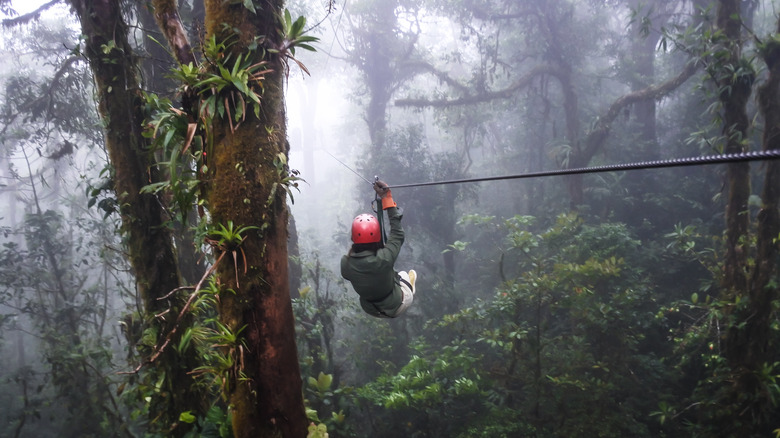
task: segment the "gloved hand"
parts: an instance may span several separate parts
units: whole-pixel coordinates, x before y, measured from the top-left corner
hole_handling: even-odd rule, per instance
[[[383,198],[386,194],[390,192],[388,188],[388,185],[382,181],[376,181],[373,186],[374,189],[377,194],[380,198]]]
[[[392,198],[392,194],[387,184],[382,181],[376,181],[373,187],[377,194],[382,200],[382,208],[386,209],[398,206],[397,205]]]

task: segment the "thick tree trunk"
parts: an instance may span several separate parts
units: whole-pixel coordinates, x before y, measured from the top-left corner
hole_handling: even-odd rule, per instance
[[[233,429],[236,437],[302,437],[306,435],[307,421],[304,408],[288,279],[287,234],[288,215],[285,192],[281,179],[287,176],[286,166],[280,167],[278,159],[287,157],[286,127],[283,87],[284,65],[276,55],[268,55],[272,72],[266,75],[259,119],[251,115],[233,131],[227,120],[214,118],[214,145],[209,160],[210,178],[207,195],[207,202],[213,225],[227,226],[230,220],[236,227],[254,226],[259,228],[246,232],[237,260],[230,256],[224,258],[217,271],[221,288],[219,310],[221,322],[235,332],[240,332],[240,344],[233,346],[235,365],[229,377],[228,394],[233,416]],[[263,1],[255,15],[240,4],[231,5],[221,0],[206,0],[206,36],[236,42],[229,50],[244,53],[257,36],[263,35],[267,38],[262,44],[278,47],[279,31],[282,1],[276,0]],[[262,53],[256,50],[254,62],[260,61]],[[237,42],[233,29],[240,30]]]
[[[365,116],[372,148],[373,154],[383,149],[385,145],[387,134],[387,109],[392,93],[392,88],[397,81],[393,57],[396,50],[389,45],[397,41],[394,35],[394,29],[396,25],[395,9],[398,3],[394,0],[387,0],[382,2],[376,2],[372,14],[367,14],[371,19],[363,28],[358,30],[364,41],[364,60],[361,66],[365,81],[369,89],[369,99]]]
[[[728,62],[733,69],[725,69],[717,84],[720,90],[720,99],[723,106],[723,132],[725,143],[724,153],[737,153],[746,151],[749,123],[746,106],[752,91],[753,75],[735,76],[729,72],[740,70],[741,56],[740,37],[741,33],[740,0],[721,0],[718,5],[717,27],[724,32],[726,49],[730,51]],[[744,292],[747,288],[745,269],[748,254],[746,241],[749,223],[748,200],[750,194],[749,163],[730,163],[727,167],[728,198],[726,208],[726,236],[727,242],[724,278],[724,288]]]
[[[751,291],[762,298],[758,304],[765,312],[770,311],[772,302],[779,298],[777,287],[770,287],[770,282],[777,269],[776,261],[780,248],[780,241],[776,240],[780,233],[780,162],[773,160],[765,162],[766,173],[762,193],[762,208],[758,214],[757,245],[756,264],[751,281]],[[769,76],[758,92],[759,107],[764,118],[764,133],[762,143],[762,150],[780,150],[780,44],[773,40],[768,45],[763,55],[769,71]],[[780,19],[776,31],[776,35],[780,35]]]
[[[141,188],[150,183],[150,159],[142,133],[143,114],[140,89],[137,79],[137,70],[127,38],[127,29],[117,0],[71,0],[71,4],[79,17],[83,33],[86,37],[84,51],[94,75],[100,115],[105,123],[105,144],[113,170],[114,190],[116,194],[130,262],[146,312],[152,316],[177,306],[172,301],[159,299],[180,285],[175,252],[160,201],[154,195],[141,193]],[[197,366],[191,356],[178,356],[173,349],[168,349],[156,360],[155,367],[166,375],[162,390],[154,396],[150,408],[150,416],[161,419],[166,428],[177,423],[181,413],[185,411],[202,412],[201,399],[193,389],[193,379],[186,373]],[[174,323],[174,317],[164,320],[154,319],[152,324],[158,324],[158,340],[164,339]],[[186,432],[182,426],[169,433],[174,437]]]
[[[750,194],[749,164],[729,164],[727,170],[728,198],[726,208],[726,253],[724,263],[723,287],[725,296],[735,302],[727,311],[730,324],[724,336],[723,351],[731,372],[729,379],[732,383],[723,404],[729,407],[715,419],[723,428],[724,434],[739,436],[768,436],[776,426],[776,408],[761,376],[762,371],[771,361],[770,340],[777,289],[770,282],[776,268],[777,243],[776,239],[780,225],[778,218],[778,198],[780,194],[780,166],[772,161],[765,163],[767,169],[762,196],[763,205],[758,217],[757,244],[754,262],[750,261],[748,198]],[[720,0],[717,22],[726,39],[724,44],[731,53],[728,61],[732,68],[728,69],[719,83],[723,112],[724,134],[726,138],[726,153],[742,152],[746,149],[749,120],[745,108],[752,91],[753,73],[749,71],[735,78],[730,72],[746,69],[740,53],[741,28],[740,0]],[[778,60],[780,56],[780,46],[771,41],[763,53],[769,69],[768,79],[758,92],[759,107],[765,118],[763,145],[764,150],[777,148],[780,144],[778,140],[780,118]]]
[[[649,29],[647,35],[642,35],[643,20],[636,20],[631,27],[632,38],[631,43],[631,54],[634,67],[631,78],[630,85],[632,91],[637,91],[652,85],[655,81],[655,48],[661,36],[660,31]],[[640,160],[658,160],[660,156],[656,128],[656,100],[646,100],[634,104],[632,110],[634,118],[639,128],[638,132],[639,138],[639,150],[637,156]],[[639,7],[641,14],[650,13],[656,8],[663,8],[663,4],[651,2],[647,9],[643,9],[643,1],[632,1],[632,7]],[[663,28],[666,20],[661,17],[653,16],[653,28]]]
[[[748,247],[741,241],[733,246],[732,238],[746,239],[740,228],[730,230],[728,250],[734,252],[726,261],[726,292],[740,298],[745,304],[734,308],[730,316],[734,321],[727,333],[724,352],[731,368],[733,384],[731,398],[741,416],[738,422],[728,418],[723,421],[738,424],[735,431],[739,436],[769,436],[776,427],[778,414],[766,381],[761,378],[762,370],[773,361],[774,354],[771,342],[772,325],[776,320],[777,311],[775,304],[780,297],[777,286],[772,284],[777,268],[778,245],[777,237],[780,232],[780,163],[770,160],[765,163],[765,177],[761,196],[762,205],[757,217],[756,243],[754,263],[749,267],[747,257],[737,251]],[[766,82],[759,88],[757,98],[764,121],[763,150],[780,149],[780,45],[771,39],[762,53],[769,71]],[[744,187],[747,183],[730,180],[730,187]],[[729,178],[739,178],[742,173],[730,172]],[[729,267],[728,263],[739,263]]]

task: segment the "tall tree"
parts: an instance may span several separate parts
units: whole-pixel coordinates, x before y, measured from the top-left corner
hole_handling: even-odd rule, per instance
[[[723,339],[723,352],[728,364],[730,385],[721,404],[730,407],[715,417],[716,423],[731,434],[742,436],[759,436],[771,434],[777,425],[778,415],[772,396],[774,384],[764,376],[777,360],[771,327],[777,316],[776,303],[780,296],[776,282],[780,226],[780,167],[776,161],[764,163],[763,187],[761,191],[761,207],[757,217],[755,244],[749,233],[752,228],[748,200],[751,195],[751,177],[749,164],[728,164],[726,176],[728,195],[726,205],[726,250],[722,280],[723,294],[729,304],[725,309],[730,322]],[[741,152],[748,149],[750,124],[746,108],[756,74],[751,62],[740,52],[744,22],[752,22],[752,18],[742,16],[740,1],[722,0],[718,3],[717,24],[722,33],[723,43],[718,45],[725,63],[721,74],[717,75],[722,111],[725,152]],[[762,150],[779,150],[780,94],[780,46],[777,42],[780,26],[774,34],[758,43],[759,52],[768,69],[768,74],[757,91],[758,106],[764,121]],[[746,8],[748,14],[755,8]]]
[[[411,24],[407,30],[398,18],[400,9],[413,14],[416,8],[414,0],[365,0],[352,7],[356,12],[352,18],[351,44],[348,50],[348,61],[361,72],[366,89],[367,101],[365,105],[365,117],[373,154],[381,150],[385,144],[388,133],[388,106],[393,94],[402,83],[414,74],[413,61],[415,57],[415,46],[419,37],[419,28]]]
[[[199,156],[203,198],[213,232],[209,240],[215,248],[221,327],[226,337],[219,343],[228,365],[223,374],[223,386],[231,408],[235,436],[304,436],[306,421],[303,404],[287,275],[287,220],[286,191],[294,180],[289,173],[282,82],[304,22],[291,22],[280,1],[250,3],[205,1],[206,60],[201,64],[195,62],[174,1],[152,1],[155,17],[181,69],[195,75],[234,76],[230,83],[216,89],[207,81],[184,84],[183,107],[190,120],[186,138],[192,139],[197,128],[204,148]],[[157,345],[148,362],[171,365],[178,338],[185,331],[187,303],[177,307],[165,302],[178,287],[178,269],[170,235],[163,223],[162,200],[143,188],[157,182],[148,143],[141,134],[144,117],[140,91],[118,1],[73,1],[87,39],[87,55],[95,75],[101,112],[106,122],[106,143],[115,172],[116,192],[121,195],[123,222],[130,241],[131,258],[148,310],[158,309],[163,301],[172,316],[160,331]],[[198,364],[182,361],[173,369],[166,369],[171,385],[167,407],[170,421],[186,411],[201,412],[202,397],[189,393],[190,381],[174,383],[176,375],[186,375]]]
[[[602,150],[615,122],[622,113],[633,105],[650,104],[674,91],[696,73],[697,65],[692,62],[685,65],[680,72],[663,81],[650,84],[633,83],[634,89],[618,96],[594,117],[589,129],[583,133],[581,120],[582,116],[583,84],[588,80],[582,72],[586,68],[583,53],[590,52],[601,55],[577,33],[576,29],[593,28],[588,20],[593,18],[580,14],[579,3],[563,0],[546,2],[525,2],[509,5],[499,2],[489,2],[468,8],[465,14],[468,20],[462,25],[467,28],[482,20],[495,26],[495,36],[490,40],[495,46],[489,52],[492,56],[477,76],[471,80],[476,86],[458,81],[442,73],[437,74],[437,78],[448,87],[454,97],[398,99],[395,103],[400,106],[446,108],[517,99],[521,93],[531,93],[535,88],[544,89],[545,101],[548,93],[556,100],[558,123],[552,125],[552,140],[566,145],[567,154],[560,164],[570,168],[585,167]],[[566,178],[571,208],[584,204],[584,188],[582,175],[574,175]],[[499,76],[494,71],[508,65],[506,76]],[[557,126],[562,126],[562,139],[557,139]],[[557,85],[557,94],[546,90],[552,88],[549,83]]]
[[[723,150],[727,154],[747,151],[750,124],[746,107],[752,92],[755,74],[750,62],[742,56],[742,21],[740,11],[740,1],[732,0],[722,0],[718,2],[717,17],[717,27],[721,32],[716,40],[716,55],[724,61],[714,64],[711,73],[718,87],[718,93],[722,108],[723,133],[725,144]],[[747,278],[744,268],[748,255],[746,238],[749,224],[748,203],[750,192],[749,163],[732,163],[727,166],[728,199],[726,206],[726,253],[724,279],[725,289],[745,290]]]
[[[182,304],[176,298],[166,299],[180,284],[176,254],[161,199],[151,193],[142,193],[142,188],[155,180],[148,141],[143,135],[142,125],[145,117],[136,61],[129,43],[127,26],[123,17],[120,2],[113,0],[71,0],[70,4],[78,16],[85,39],[82,51],[92,69],[96,90],[99,113],[104,122],[104,140],[112,171],[113,190],[116,195],[124,233],[126,237],[128,255],[139,293],[158,345],[178,341],[181,332],[169,340],[177,321],[173,318],[160,318],[155,315],[176,314]],[[198,365],[193,353],[180,355],[172,348],[159,350],[160,354],[153,357],[156,370],[164,375],[162,390],[154,393],[150,412],[153,418],[162,417],[162,429],[173,428],[172,435],[182,435],[188,427],[175,427],[182,412],[204,412],[203,399],[195,388],[193,377],[188,373]]]
[[[241,4],[219,0],[206,0],[206,38],[231,43],[224,56],[236,60],[242,57],[251,65],[262,63],[265,67],[259,111],[246,113],[246,120],[236,126],[236,107],[228,110],[225,118],[213,118],[211,149],[206,197],[212,223],[217,226],[257,227],[247,232],[240,248],[244,260],[219,264],[217,273],[221,288],[219,310],[222,323],[241,336],[241,345],[237,346],[235,371],[230,378],[229,400],[233,410],[233,428],[236,437],[278,436],[293,437],[305,436],[307,423],[304,408],[288,279],[287,234],[288,215],[286,196],[288,181],[286,125],[283,84],[288,58],[294,50],[290,27],[286,27],[282,0],[268,0],[253,3],[256,10],[251,10]]]

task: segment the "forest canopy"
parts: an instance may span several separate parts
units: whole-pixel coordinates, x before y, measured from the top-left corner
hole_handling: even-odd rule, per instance
[[[425,183],[780,149],[780,14],[776,2],[759,0],[522,0],[508,1],[406,0],[301,1],[261,0],[59,0],[28,2],[0,0],[3,21],[0,138],[0,437],[328,437],[766,437],[780,434],[780,159],[434,185]],[[359,213],[383,214],[371,185],[376,177],[388,183],[403,214],[405,240],[394,269],[417,271],[415,303],[399,318],[379,319],[362,312],[355,289],[340,276],[339,259],[350,250],[350,223]]]

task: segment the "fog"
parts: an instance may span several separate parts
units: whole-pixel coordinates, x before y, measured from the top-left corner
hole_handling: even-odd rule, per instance
[[[372,318],[362,311],[352,286],[340,276],[340,259],[350,248],[350,226],[356,214],[377,213],[372,182],[376,177],[392,186],[696,156],[773,148],[770,115],[762,104],[773,77],[770,50],[776,34],[776,2],[741,2],[742,39],[716,33],[718,12],[728,1],[403,1],[359,0],[340,2],[288,1],[293,16],[306,15],[308,34],[319,37],[314,53],[299,47],[284,73],[289,165],[302,179],[290,188],[290,283],[304,396],[312,425],[323,424],[331,437],[648,436],[764,436],[779,429],[779,268],[775,162],[751,163],[742,181],[732,164],[397,188],[391,191],[402,212],[405,241],[394,268],[418,272],[415,302],[406,314],[391,320]],[[91,71],[82,53],[81,25],[66,3],[0,1],[4,21],[0,75],[3,93],[0,176],[0,437],[83,436],[230,436],[227,416],[180,414],[187,435],[154,423],[152,399],[166,386],[141,372],[158,315],[149,315],[130,267],[128,244],[121,225]],[[124,12],[139,77],[144,89],[179,99],[160,71],[176,67],[156,42],[165,40],[139,5],[127,4]],[[196,280],[215,259],[202,239],[209,214],[188,218],[195,232],[186,234],[169,192],[158,193],[178,250],[198,260],[179,269]],[[200,369],[191,371],[210,398],[201,404],[228,412],[219,380]],[[199,8],[180,0],[181,17],[192,38],[200,35]],[[202,358],[225,345],[194,335]],[[746,222],[742,228],[730,222],[736,195],[746,199],[737,209]],[[216,319],[213,309],[191,315],[209,330]],[[167,156],[149,147],[161,170]],[[746,95],[739,105],[728,99],[740,88]],[[40,16],[24,16],[42,6]]]

